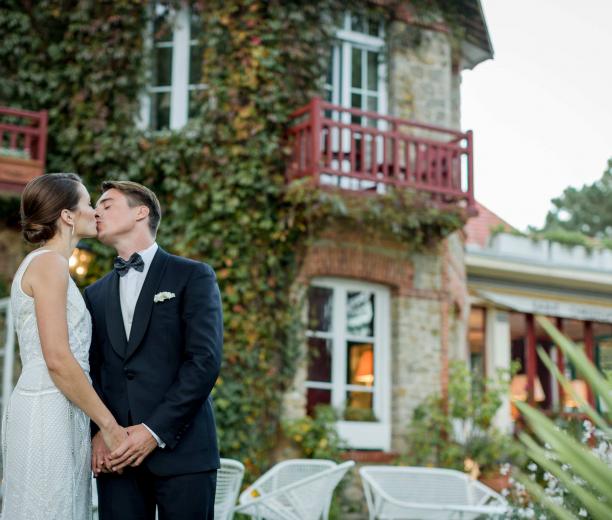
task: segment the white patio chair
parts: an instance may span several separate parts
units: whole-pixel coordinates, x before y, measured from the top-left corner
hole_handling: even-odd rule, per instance
[[[225,458],[221,458],[220,468],[217,472],[217,478],[214,508],[214,520],[232,520],[233,516],[233,512],[240,490],[245,470],[244,465],[238,461]]]
[[[360,473],[368,507],[370,520],[472,520],[478,518],[502,518],[507,509],[507,503],[503,497],[478,481],[473,480],[466,474],[455,470],[436,468],[379,466],[365,466],[360,469]]]
[[[330,503],[335,489],[348,470],[354,466],[354,461],[348,461],[341,464],[333,466],[267,493],[261,488],[257,489],[262,491],[257,498],[251,499],[235,508],[235,512],[250,516],[260,520],[317,520],[323,516]]]
[[[334,461],[325,459],[290,459],[280,462],[274,466],[241,493],[239,501],[241,505],[254,500],[259,496],[270,493],[276,490],[294,483],[312,475],[322,472],[337,465]],[[323,520],[327,520],[331,501],[331,495],[322,515]]]

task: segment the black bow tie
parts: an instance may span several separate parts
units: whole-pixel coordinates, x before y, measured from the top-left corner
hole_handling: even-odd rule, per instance
[[[117,273],[121,277],[125,276],[128,272],[130,268],[134,268],[137,272],[143,272],[145,264],[142,258],[138,253],[134,253],[127,261],[120,257],[116,257],[114,261],[114,268]]]

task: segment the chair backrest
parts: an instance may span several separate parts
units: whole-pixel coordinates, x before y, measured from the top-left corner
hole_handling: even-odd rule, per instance
[[[347,471],[354,466],[354,461],[348,461],[341,464],[332,466],[327,469],[277,489],[271,493],[263,495],[238,507],[236,511],[258,517],[276,520],[318,520],[324,512],[329,503],[334,490]]]
[[[470,489],[469,476],[459,471],[437,468],[407,467],[375,466],[365,466],[360,469],[361,478],[371,485],[382,490],[392,498],[399,500],[416,503],[466,505],[471,505],[475,502]]]
[[[337,465],[334,461],[325,459],[290,459],[278,463],[259,478],[240,495],[240,504],[253,500],[259,496],[270,493],[276,490],[302,480],[306,478],[324,471]]]
[[[230,459],[221,458],[221,464],[217,474],[217,479],[214,509],[214,520],[231,520],[233,517],[233,510],[237,500],[245,470],[244,465],[238,461]]]

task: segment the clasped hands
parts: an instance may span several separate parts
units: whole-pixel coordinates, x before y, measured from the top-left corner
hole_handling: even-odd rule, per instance
[[[98,431],[92,440],[92,471],[96,477],[101,473],[105,473],[116,472],[121,474],[126,466],[138,467],[150,453],[157,447],[157,443],[147,428],[143,424],[139,424],[122,429],[122,433],[110,440],[111,444],[109,448],[101,431]]]

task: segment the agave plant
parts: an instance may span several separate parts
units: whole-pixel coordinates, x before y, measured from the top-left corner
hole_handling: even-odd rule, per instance
[[[526,449],[526,454],[542,468],[554,476],[595,520],[612,520],[612,468],[593,454],[590,449],[560,429],[545,415],[525,403],[514,402],[531,428],[533,435],[522,433],[518,436]],[[610,410],[612,410],[612,384],[597,369],[590,361],[581,349],[564,336],[547,318],[538,315],[537,320],[590,386],[593,393],[600,398],[605,405],[606,413],[599,413],[576,392],[543,349],[539,348],[538,353],[543,362],[554,376],[579,405],[579,410],[588,416],[595,426],[601,430],[609,440],[612,436],[612,431],[610,427]],[[573,520],[578,518],[560,504],[550,499],[542,487],[520,472],[517,477],[531,495],[561,520]]]

